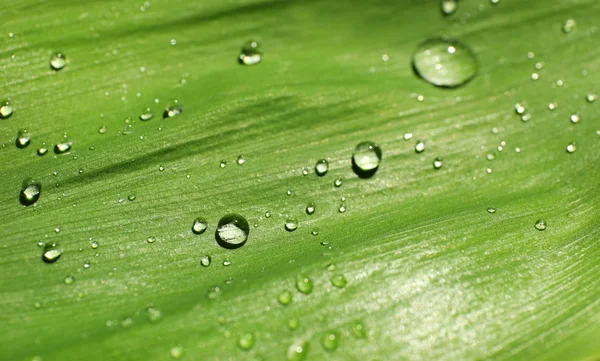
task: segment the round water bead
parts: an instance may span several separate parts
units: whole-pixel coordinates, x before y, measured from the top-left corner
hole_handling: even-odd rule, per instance
[[[352,162],[354,172],[361,178],[368,178],[375,174],[382,158],[382,152],[380,147],[376,143],[369,141],[358,143],[353,153]]]
[[[216,232],[216,239],[220,246],[229,249],[233,249],[241,247],[246,243],[250,231],[249,225],[246,219],[240,215],[236,214],[228,214],[221,218],[218,224]]]

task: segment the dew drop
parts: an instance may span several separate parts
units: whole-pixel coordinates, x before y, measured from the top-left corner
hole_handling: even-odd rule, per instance
[[[50,59],[50,66],[52,69],[57,71],[62,69],[66,66],[67,60],[65,56],[62,53],[58,52],[52,55]]]
[[[415,145],[415,147],[414,148],[416,153],[422,153],[425,149],[425,145],[420,139]]]
[[[493,214],[494,212],[495,214],[497,210],[495,209],[497,208],[492,207],[488,207],[487,210],[487,212]]]
[[[456,39],[444,38],[432,38],[420,44],[417,48],[412,60],[413,69],[422,79],[436,86],[453,88],[465,84],[475,76],[478,70],[478,64],[474,53],[464,44]]]
[[[458,0],[441,0],[441,10],[444,15],[450,15],[456,12],[456,11],[458,7]]]
[[[174,117],[182,113],[183,111],[183,106],[177,99],[173,99],[167,106],[164,112],[163,113],[163,118],[169,118]]]
[[[526,106],[520,103],[516,103],[514,107],[515,108],[515,112],[519,115],[523,115],[526,111]]]
[[[59,143],[55,145],[54,150],[55,154],[62,154],[67,152],[70,151],[70,150],[72,146],[72,142],[65,142],[63,143]]]
[[[296,218],[287,218],[285,222],[284,227],[287,231],[291,232],[295,231],[298,227],[298,222]]]
[[[339,177],[334,180],[334,186],[337,188],[341,187],[343,183],[343,178],[341,177]]]
[[[139,117],[141,121],[147,121],[153,118],[154,115],[151,109],[152,108],[145,108],[142,112]]]
[[[577,149],[576,144],[575,142],[571,142],[568,146],[567,144],[566,151],[569,153],[574,153]]]
[[[197,218],[193,221],[192,230],[194,234],[201,234],[205,232],[208,227],[208,225],[207,221],[203,218],[198,217],[200,218]]]
[[[531,118],[532,117],[530,113],[526,113],[522,115],[521,118],[522,121],[525,122],[529,121]]]
[[[157,239],[153,236],[151,236],[146,239],[147,243],[151,244],[155,242],[156,240]]]
[[[180,360],[183,355],[183,347],[179,345],[177,346],[175,346],[170,349],[170,356],[174,359],[178,360],[179,358]]]
[[[244,165],[246,163],[246,159],[245,159],[244,155],[239,155],[237,159],[237,164],[240,165]]]
[[[562,27],[562,31],[565,33],[569,33],[573,31],[576,27],[576,21],[573,19],[567,19],[563,25]]]
[[[216,240],[222,248],[233,249],[243,246],[247,240],[250,228],[248,223],[245,218],[237,214],[228,214],[221,218],[218,224],[216,232]]]
[[[443,164],[442,159],[439,157],[438,157],[434,160],[433,165],[434,169],[438,170],[438,169],[442,168]]]
[[[361,178],[367,178],[373,176],[378,169],[382,156],[381,148],[373,142],[369,141],[365,141],[358,144],[355,149],[352,158],[352,164],[354,172]]]
[[[146,310],[149,321],[154,323],[155,322],[159,321],[162,316],[162,315],[161,311],[153,307],[147,307]]]
[[[346,205],[343,203],[339,205],[338,212],[341,213],[345,213],[346,211]]]
[[[312,235],[314,236],[318,236],[319,234],[319,230],[318,228],[314,228],[311,232]]]
[[[304,275],[298,275],[296,278],[296,286],[297,290],[304,294],[309,294],[312,292],[313,288],[313,282],[311,279]]]
[[[597,97],[597,95],[592,93],[588,93],[586,96],[586,100],[590,103],[592,103],[596,101]]]
[[[365,339],[367,337],[367,333],[365,328],[361,321],[356,321],[351,325],[353,335],[357,338],[361,339]]]
[[[290,304],[292,300],[292,294],[288,291],[287,290],[281,292],[278,297],[278,302],[282,305],[286,306]]]
[[[331,352],[336,350],[338,346],[338,342],[339,336],[336,332],[329,331],[331,332],[328,332],[322,337],[321,342],[322,345],[325,350]]]
[[[486,155],[486,159],[489,161],[491,161],[495,160],[496,156],[495,153],[487,153]]]
[[[51,243],[53,244],[48,244],[44,245],[44,246],[42,254],[42,260],[46,263],[53,263],[57,261],[60,257],[62,254],[62,250],[57,247],[59,246],[55,243]]]
[[[159,169],[160,172],[163,172],[165,169],[163,165],[160,165],[158,169]]]
[[[223,267],[224,266],[227,267],[231,265],[233,263],[230,260],[226,259],[222,262]]]
[[[557,104],[556,102],[553,102],[548,104],[548,109],[552,111],[556,109],[558,105]]]
[[[0,118],[5,119],[9,118],[13,113],[14,109],[13,105],[10,99],[6,99],[2,101],[0,101]]]
[[[292,330],[296,330],[299,326],[299,322],[298,318],[292,318],[290,319],[289,319],[287,324],[289,329]]]
[[[327,173],[329,168],[329,164],[327,160],[325,159],[321,159],[319,160],[318,160],[315,166],[315,173],[319,176],[323,176]]]
[[[206,255],[201,258],[200,262],[203,267],[206,267],[210,266],[211,262],[211,256],[207,255]]]
[[[106,134],[107,130],[107,127],[104,125],[100,127],[98,131],[99,134]]]
[[[412,139],[413,135],[412,133],[404,133],[403,138],[404,140],[408,140]]]
[[[243,45],[239,56],[239,60],[240,64],[247,65],[252,65],[257,64],[261,61],[262,55],[262,50],[258,42],[254,41],[249,41]]]
[[[219,165],[221,169],[225,168],[227,166],[227,162],[226,160],[222,160]]]
[[[316,209],[316,204],[314,202],[310,202],[307,206],[306,209],[306,213],[309,215],[315,214],[314,213]]]
[[[240,338],[238,342],[238,346],[243,350],[245,351],[249,350],[254,346],[255,342],[255,336],[251,333],[244,333]]]
[[[303,168],[302,170],[302,174],[303,176],[307,176],[309,174],[309,170],[307,168]]]
[[[544,220],[537,220],[535,224],[535,228],[540,231],[542,231],[546,229],[547,228],[547,224],[546,223]]]
[[[92,241],[90,245],[92,249],[97,249],[99,247],[99,243],[96,241]]]
[[[346,278],[343,275],[339,274],[331,277],[330,280],[333,286],[339,288],[343,288],[346,286],[347,282]]]
[[[25,148],[30,144],[31,140],[31,136],[27,130],[19,130],[17,134],[16,142],[16,146],[21,149]]]
[[[34,204],[39,199],[41,192],[41,184],[35,180],[31,180],[23,183],[19,198],[21,203],[26,206]]]
[[[266,211],[265,214],[265,218],[269,218],[271,217],[271,213],[270,211]]]
[[[64,282],[66,285],[70,285],[74,283],[75,280],[73,276],[69,275],[64,278]]]
[[[576,124],[580,122],[581,121],[581,117],[579,113],[575,113],[570,116],[570,121],[574,124]]]
[[[48,153],[48,148],[44,146],[37,148],[37,153],[39,156],[43,156]]]

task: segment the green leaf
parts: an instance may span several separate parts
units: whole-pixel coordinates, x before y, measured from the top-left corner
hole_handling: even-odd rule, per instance
[[[0,120],[0,225],[0,325],[1,360],[284,360],[301,345],[307,360],[596,360],[600,355],[600,234],[599,221],[600,133],[598,102],[586,102],[586,93],[600,91],[599,2],[594,0],[564,1],[461,1],[457,13],[443,17],[438,1],[150,1],[64,1],[51,3],[24,0],[3,3],[2,97],[10,97],[15,109],[11,117]],[[419,44],[433,36],[451,36],[468,45],[479,59],[479,72],[467,85],[454,89],[438,89],[414,75],[410,57]],[[231,212],[244,216],[251,226],[247,244],[235,250],[221,248],[214,239],[218,219]],[[380,144],[384,157],[374,177],[361,179],[351,169],[353,147],[367,139]],[[238,63],[240,48],[250,40],[259,41],[264,52],[261,64],[245,66]],[[40,181],[42,194],[35,205],[21,206],[18,195],[24,181]],[[38,241],[64,250],[57,262],[44,263]],[[37,147],[73,142],[68,153],[36,155]],[[183,113],[165,120],[160,116],[173,98],[183,105]],[[68,58],[66,68],[51,71],[49,58],[58,51]],[[32,144],[20,150],[15,145],[18,130],[27,129]],[[208,221],[208,231],[196,236],[190,227],[198,216]],[[328,174],[318,177],[313,167],[322,157],[330,161]],[[515,111],[515,103],[524,104],[532,119],[524,122]],[[300,224],[293,233],[283,229],[287,218],[296,218]],[[149,106],[155,115],[149,121],[138,120]],[[562,30],[567,18],[577,21],[570,33]],[[424,141],[425,151],[415,153],[416,140]],[[305,214],[310,201],[316,204],[314,215]],[[444,161],[440,170],[432,166],[437,156]],[[536,221],[545,220],[546,230],[536,230]],[[565,151],[570,142],[577,142],[574,154]],[[581,121],[573,125],[569,116],[579,113]],[[212,257],[210,267],[200,264],[204,256]],[[245,156],[245,165],[235,164],[239,154]]]

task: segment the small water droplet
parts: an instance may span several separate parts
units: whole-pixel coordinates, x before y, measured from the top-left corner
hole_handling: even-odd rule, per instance
[[[56,227],[55,228],[55,233],[60,233],[61,231],[61,230],[60,226]]]
[[[425,145],[420,139],[415,145],[415,147],[414,148],[416,153],[422,153],[425,149]]]
[[[315,214],[314,213],[316,209],[316,204],[314,202],[310,202],[307,206],[306,209],[306,213],[309,215]]]
[[[156,240],[157,239],[153,236],[151,236],[146,239],[147,243],[149,243],[150,244],[155,242]]]
[[[538,62],[534,65],[535,69],[540,70],[544,68],[545,64],[544,62]]]
[[[163,165],[160,165],[158,169],[159,169],[160,172],[163,172],[165,169]]]
[[[287,324],[289,329],[292,330],[296,330],[299,326],[299,322],[298,318],[292,318],[290,319],[289,319]]]
[[[305,294],[309,294],[312,292],[313,288],[313,281],[308,277],[304,275],[298,275],[296,278],[296,287],[301,293]]]
[[[382,156],[382,149],[375,143],[370,141],[366,141],[358,144],[355,149],[352,158],[352,164],[354,172],[361,178],[367,178],[373,176],[378,169]]]
[[[69,275],[64,278],[64,282],[66,285],[70,285],[74,283],[75,280],[73,276]]]
[[[178,360],[179,358],[180,360],[183,355],[183,347],[180,345],[179,345],[172,347],[170,350],[170,356],[174,359]]]
[[[288,189],[286,192],[287,197],[288,196],[291,196],[293,192],[292,189]]]
[[[487,212],[493,214],[494,212],[495,214],[497,210],[495,209],[497,208],[492,207],[488,207],[487,210]]]
[[[329,164],[327,160],[325,159],[321,159],[319,160],[318,160],[315,166],[315,173],[319,176],[323,176],[327,173],[329,168]]]
[[[167,104],[165,111],[163,113],[163,118],[169,118],[174,117],[182,113],[183,111],[183,105],[176,99],[173,100]]]
[[[265,218],[269,218],[271,217],[271,213],[270,211],[266,211],[265,214]]]
[[[341,203],[338,209],[339,213],[345,213],[346,211],[346,206],[343,202],[342,205]]]
[[[90,245],[92,249],[97,249],[99,247],[99,243],[96,241],[92,241]]]
[[[530,120],[532,116],[531,115],[530,113],[526,113],[521,116],[521,120],[524,122],[526,122]]]
[[[200,218],[196,218],[193,222],[192,229],[193,233],[197,234],[201,234],[205,232],[208,227],[208,225],[207,221],[203,218],[199,217]]]
[[[417,48],[412,60],[413,69],[422,79],[436,86],[443,87],[457,87],[466,83],[474,77],[478,70],[478,63],[474,53],[464,44],[456,39],[444,38],[432,38],[420,44]]]
[[[46,244],[44,242],[40,241],[38,241],[37,244],[38,247],[42,247]]]
[[[574,124],[576,124],[580,122],[581,121],[581,117],[579,113],[575,113],[570,116],[570,121]]]
[[[562,31],[565,33],[569,33],[573,31],[576,27],[576,21],[573,19],[567,19],[563,25],[562,27]]]
[[[408,140],[412,139],[413,135],[412,133],[404,133],[403,138],[404,140]]]
[[[553,102],[548,104],[548,109],[552,111],[556,109],[558,105],[557,104],[556,102]]]
[[[443,164],[442,159],[439,157],[438,157],[434,160],[433,165],[434,169],[437,169],[435,170],[442,168]]]
[[[45,263],[53,263],[57,261],[60,257],[62,254],[62,250],[57,247],[59,246],[55,243],[51,243],[53,244],[45,244],[43,249],[42,258]]]
[[[346,286],[347,282],[346,278],[343,275],[339,274],[331,277],[330,280],[333,286],[339,288],[343,288]]]
[[[444,15],[450,15],[456,12],[456,11],[458,7],[458,0],[441,0],[441,10]]]
[[[249,41],[243,45],[239,56],[239,60],[240,64],[248,65],[252,65],[257,64],[261,61],[262,57],[262,50],[258,42],[254,41]]]
[[[340,335],[335,332],[329,331],[322,337],[321,342],[322,345],[325,350],[331,352],[336,350],[338,346],[338,342],[339,336]]]
[[[171,45],[174,46],[178,43],[177,42],[176,39],[171,39],[170,42]]]
[[[245,157],[243,156],[245,155],[239,155],[237,159],[237,164],[240,165],[244,165],[246,161]]]
[[[226,267],[231,265],[233,263],[230,260],[226,259],[222,262],[222,265]]]
[[[207,255],[206,255],[201,258],[200,262],[203,267],[206,267],[210,266],[211,262],[211,256]]]
[[[280,304],[285,306],[290,304],[292,300],[292,295],[289,291],[285,290],[280,293],[278,297],[278,301]]]
[[[66,66],[67,60],[63,53],[57,52],[52,55],[49,62],[52,69],[57,71],[62,69]]]
[[[85,270],[86,269],[88,269],[92,266],[91,265],[89,262],[85,262],[83,266]]]
[[[48,148],[44,146],[37,148],[37,153],[39,156],[43,156],[48,153]]]
[[[222,291],[220,287],[218,286],[214,286],[208,290],[206,297],[210,299],[214,299],[220,297],[222,293]]]
[[[71,150],[72,144],[72,142],[65,142],[63,143],[59,143],[55,145],[54,150],[55,154],[63,154]]]
[[[351,325],[353,335],[357,338],[361,339],[365,339],[367,336],[367,334],[365,326],[360,321],[356,321]]]
[[[16,141],[16,146],[21,149],[25,148],[29,145],[31,141],[31,137],[30,133],[26,130],[23,129],[18,131]]]
[[[519,115],[523,115],[526,111],[527,110],[525,105],[521,103],[516,103],[514,107],[515,108],[515,112]]]
[[[494,171],[490,168],[487,168],[486,171],[486,173],[490,174]]]
[[[222,160],[220,163],[220,168],[225,168],[227,166],[227,162],[226,160]]]
[[[307,176],[309,174],[309,170],[307,168],[303,168],[302,170],[302,174],[303,176]]]
[[[298,222],[296,218],[287,218],[284,226],[287,231],[291,232],[295,231],[298,227]]]
[[[574,153],[576,150],[577,149],[576,144],[575,142],[571,142],[571,143],[567,145],[566,149],[568,153]]]
[[[495,160],[496,156],[495,153],[487,153],[486,155],[486,159],[489,161],[491,161]]]
[[[542,231],[546,229],[547,228],[547,224],[546,223],[544,220],[537,220],[535,224],[535,228],[540,231]]]
[[[311,232],[312,235],[314,236],[318,236],[319,234],[319,230],[318,228],[314,228]]]
[[[139,117],[141,121],[147,121],[153,118],[154,115],[151,109],[152,108],[145,108],[142,112]]]
[[[33,179],[28,181],[24,182],[21,190],[19,198],[21,203],[26,206],[34,204],[39,199],[41,192],[41,184]]]
[[[301,361],[305,360],[307,353],[308,353],[309,345],[307,341],[297,341],[288,348],[287,355],[287,361]]]
[[[107,130],[107,127],[104,125],[100,127],[98,131],[99,134],[106,134]]]
[[[339,177],[334,180],[334,186],[338,188],[342,186],[343,182],[343,178],[341,177]]]
[[[534,80],[538,80],[539,78],[539,74],[537,73],[532,73],[531,75],[531,79]]]
[[[556,81],[556,85],[559,87],[563,87],[564,83],[563,81],[559,79],[559,80]]]
[[[155,322],[159,321],[162,316],[162,315],[161,311],[153,307],[147,307],[146,310],[149,321],[154,323]]]
[[[224,248],[233,249],[241,247],[246,243],[250,231],[249,225],[245,218],[237,214],[228,214],[221,218],[218,224],[216,232],[216,239],[220,246]]]
[[[238,342],[238,346],[243,350],[245,351],[249,350],[254,346],[255,342],[255,336],[251,333],[244,333],[240,338]]]
[[[592,103],[596,101],[597,97],[597,95],[592,93],[588,93],[586,96],[586,100],[590,103]]]
[[[2,101],[0,101],[0,118],[5,119],[9,118],[13,113],[14,109],[13,105],[10,99],[6,99]]]

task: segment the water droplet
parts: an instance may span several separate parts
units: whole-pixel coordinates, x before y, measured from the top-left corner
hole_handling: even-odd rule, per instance
[[[487,153],[486,155],[486,159],[489,161],[491,161],[495,160],[496,156],[495,153]]]
[[[90,245],[92,249],[97,249],[99,247],[99,243],[96,241],[92,241]]]
[[[150,244],[155,242],[156,240],[157,239],[153,236],[151,236],[146,239],[147,243],[149,243]]]
[[[352,164],[354,172],[361,178],[368,178],[375,174],[382,158],[382,152],[380,147],[372,141],[366,141],[358,144],[355,149],[352,158]]]
[[[496,5],[499,4],[500,0],[490,0],[490,2],[492,5]]]
[[[296,287],[300,292],[305,294],[309,294],[312,292],[313,288],[313,282],[311,279],[304,275],[298,275],[296,278]]]
[[[303,176],[307,176],[309,174],[309,170],[307,168],[303,168],[302,170],[302,174]]]
[[[39,156],[43,156],[48,153],[48,148],[44,146],[37,148],[37,153]]]
[[[361,339],[365,339],[367,336],[366,328],[364,326],[361,321],[356,321],[351,325],[353,335],[357,338]]]
[[[42,256],[43,261],[46,263],[53,263],[57,261],[60,257],[62,254],[62,250],[57,247],[59,246],[55,243],[51,243],[53,244],[48,244],[44,245]]]
[[[226,259],[222,262],[222,265],[226,267],[231,265],[232,264],[230,260]]]
[[[35,180],[31,180],[23,183],[19,198],[21,203],[26,206],[34,204],[39,198],[41,193],[41,184]]]
[[[163,118],[169,118],[174,117],[182,113],[183,111],[183,105],[176,99],[174,99],[167,105],[165,110],[163,113]]]
[[[160,165],[158,169],[159,169],[160,172],[163,172],[165,169],[163,165]]]
[[[172,347],[170,350],[170,356],[174,359],[178,360],[179,359],[183,356],[183,347],[180,345],[179,345]]]
[[[61,230],[60,226],[56,227],[55,228],[55,233],[60,233],[61,231]]]
[[[539,74],[537,73],[532,73],[531,75],[531,79],[534,80],[538,80],[539,78]]]
[[[238,345],[241,349],[246,351],[251,349],[254,346],[255,342],[255,336],[251,333],[244,333],[240,338],[238,342]]]
[[[91,265],[89,262],[85,262],[83,266],[85,270],[86,269],[88,269],[92,266]],[[82,250],[81,248],[80,251]]]
[[[537,220],[535,224],[535,228],[540,231],[542,231],[546,229],[547,228],[547,224],[546,223],[544,220]]]
[[[206,297],[210,299],[214,299],[220,297],[222,293],[222,291],[220,287],[219,286],[215,286],[211,288],[208,290]]]
[[[56,144],[54,148],[54,152],[57,154],[62,154],[67,152],[70,151],[70,150],[72,146],[72,142],[63,142],[65,143],[60,143]]]
[[[286,195],[288,196],[291,196],[293,192],[291,189],[289,189],[286,191]]]
[[[336,350],[338,346],[338,343],[339,335],[335,332],[330,331],[325,334],[321,340],[322,345],[325,350],[331,352]]]
[[[240,165],[244,165],[246,161],[245,157],[243,156],[245,155],[239,155],[237,159],[237,164]]]
[[[439,157],[438,157],[434,160],[433,165],[434,169],[440,169],[443,165],[442,159]]]
[[[497,210],[495,209],[497,208],[492,207],[488,207],[487,210],[487,212],[493,214],[494,212],[495,214]]]
[[[409,140],[412,139],[413,134],[411,133],[406,133],[403,135],[403,139],[405,140]]]
[[[596,101],[597,97],[597,95],[592,93],[588,93],[586,96],[586,100],[590,103],[592,103]]]
[[[580,122],[581,121],[581,117],[579,113],[575,113],[570,116],[570,121],[574,124],[576,124]]]
[[[270,211],[266,211],[265,214],[265,218],[269,218],[271,217],[271,213]]]
[[[289,305],[292,300],[292,295],[289,291],[285,290],[280,293],[278,297],[278,302],[282,305]]]
[[[222,160],[220,163],[220,168],[225,168],[227,166],[227,162],[226,160]]]
[[[290,330],[294,330],[298,328],[299,326],[299,322],[298,318],[292,318],[288,320],[288,327]]]
[[[148,317],[148,318],[151,322],[155,322],[159,321],[162,316],[162,315],[161,311],[153,307],[147,307],[146,310]]]
[[[145,108],[142,112],[139,117],[141,121],[147,121],[153,118],[154,115],[151,109],[152,108]]]
[[[100,127],[98,131],[99,134],[106,134],[107,130],[107,127],[104,125]]]
[[[319,235],[319,230],[318,228],[314,228],[311,232],[312,235],[315,236]]]
[[[514,107],[515,108],[515,112],[519,115],[523,115],[526,111],[526,106],[520,103],[516,103]]]
[[[563,81],[559,79],[559,80],[556,81],[556,85],[559,87],[561,87],[565,84],[564,83]]]
[[[339,177],[334,180],[334,186],[337,187],[341,187],[343,183],[343,178],[341,177]]]
[[[346,278],[343,275],[339,274],[331,277],[330,280],[333,286],[339,288],[343,288],[346,286],[347,282]]]
[[[450,15],[456,12],[456,11],[458,7],[458,0],[441,0],[441,10],[444,15]]]
[[[64,278],[64,282],[66,285],[70,285],[74,283],[75,280],[73,276],[69,275]]]
[[[291,232],[295,231],[298,227],[298,222],[296,218],[287,218],[287,219],[285,222],[284,226],[287,231]]]
[[[345,213],[346,211],[346,206],[343,202],[342,205],[341,203],[338,209],[339,213]]]
[[[65,56],[62,53],[58,52],[52,55],[49,62],[52,69],[57,71],[62,69],[66,66],[67,60]]]
[[[568,145],[567,145],[566,149],[568,153],[574,153],[576,150],[577,149],[576,144],[575,142],[572,142]]]
[[[252,65],[257,64],[261,61],[262,55],[262,50],[258,42],[254,41],[249,41],[242,46],[241,51],[239,56],[239,60],[240,64],[248,65]]]
[[[224,248],[233,249],[243,246],[247,240],[249,233],[249,225],[245,218],[237,214],[228,214],[221,218],[218,224],[216,234],[216,239],[220,246]]]
[[[526,113],[521,116],[521,120],[524,122],[526,122],[530,120],[532,116],[531,115],[530,113]]]
[[[200,218],[197,218],[193,221],[192,230],[194,234],[201,234],[205,232],[208,227],[208,225],[207,221],[203,218],[198,217]]]
[[[420,44],[412,58],[412,63],[414,71],[424,80],[436,86],[443,87],[457,87],[466,83],[474,77],[478,70],[478,64],[474,53],[464,44],[456,39],[442,38],[432,38]]]
[[[309,345],[308,342],[304,341],[297,341],[288,348],[287,355],[287,361],[304,361],[308,352]]]
[[[310,215],[314,214],[316,208],[316,204],[314,202],[310,202],[307,206],[306,208],[306,212],[309,216]]]
[[[31,137],[27,130],[19,130],[17,134],[16,143],[17,147],[22,149],[26,147],[30,144],[31,140]]]
[[[203,267],[206,267],[210,266],[211,262],[211,256],[207,255],[206,255],[201,258],[200,262]]]
[[[171,45],[174,46],[178,43],[177,42],[176,39],[171,39],[170,42]]]
[[[315,173],[319,176],[323,176],[327,173],[329,168],[329,164],[327,160],[325,159],[321,159],[319,160],[318,160],[315,166]]]
[[[567,19],[563,25],[562,27],[562,31],[565,33],[569,33],[575,29],[576,27],[576,21],[573,19]]]
[[[534,65],[535,69],[539,70],[543,69],[545,65],[544,62],[538,62]]]
[[[13,113],[14,109],[13,105],[10,99],[6,99],[0,102],[0,118],[5,119],[9,118]]]
[[[553,102],[548,104],[548,109],[552,111],[556,109],[558,105],[557,104],[556,102]]]
[[[421,153],[425,150],[425,146],[423,142],[420,139],[416,144],[414,148],[416,153]]]
[[[37,244],[38,247],[43,247],[45,245],[44,242],[40,241],[38,241]]]

